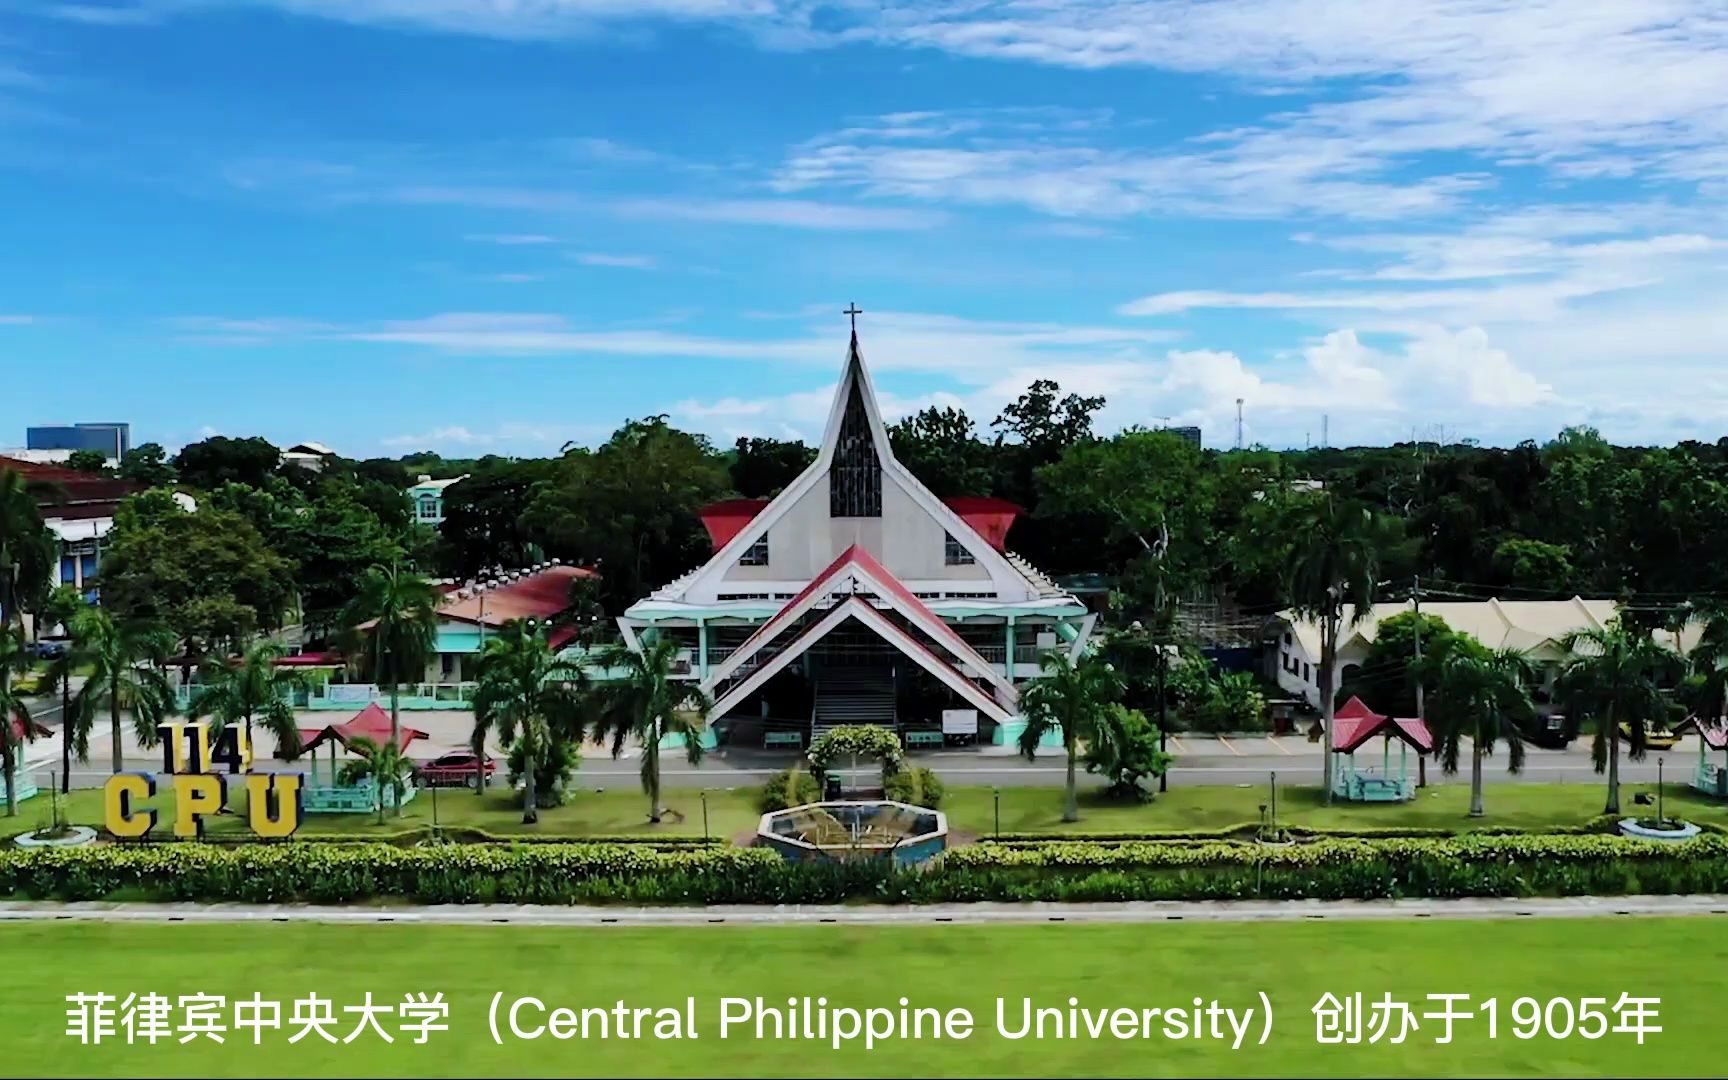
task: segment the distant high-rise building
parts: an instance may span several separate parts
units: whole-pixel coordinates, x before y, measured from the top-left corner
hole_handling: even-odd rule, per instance
[[[130,449],[130,423],[79,423],[68,426],[47,426],[26,428],[27,449],[48,451],[63,450],[67,451],[92,450],[100,452],[112,460],[120,460]]]
[[[1202,447],[1202,429],[1198,426],[1178,426],[1164,428],[1163,430],[1182,438],[1197,448]]]

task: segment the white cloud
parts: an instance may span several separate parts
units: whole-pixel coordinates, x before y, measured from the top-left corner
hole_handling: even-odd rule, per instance
[[[26,325],[34,323],[36,321],[34,316],[19,314],[0,314],[0,325]]]
[[[576,252],[569,255],[577,262],[587,266],[647,270],[656,269],[657,262],[654,256],[621,254],[612,254],[597,252]]]
[[[535,273],[517,272],[500,272],[486,275],[485,279],[496,283],[515,284],[536,282],[544,279],[544,275]]]
[[[149,24],[158,20],[160,13],[145,7],[66,3],[49,5],[42,13],[57,18],[91,24],[120,26]]]
[[[1614,273],[1581,274],[1542,282],[1516,282],[1490,287],[1412,290],[1368,289],[1334,291],[1241,293],[1225,291],[1191,290],[1155,294],[1120,305],[1119,314],[1146,316],[1176,314],[1199,309],[1251,309],[1285,311],[1419,313],[1465,320],[1526,319],[1554,318],[1563,311],[1566,301],[1654,284],[1658,277],[1632,277]]]
[[[929,210],[862,206],[789,199],[645,199],[617,201],[613,207],[621,216],[837,231],[897,231],[929,229],[940,225],[947,219],[944,213]]]

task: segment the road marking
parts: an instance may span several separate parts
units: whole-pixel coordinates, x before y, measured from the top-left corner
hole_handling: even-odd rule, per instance
[[[1235,756],[1242,756],[1241,751],[1237,750],[1226,738],[1221,735],[1217,737],[1217,741],[1221,744]]]
[[[1187,750],[1183,743],[1174,735],[1168,737],[1168,741],[1177,753],[1186,754]]]
[[[1284,755],[1290,756],[1294,756],[1292,751],[1282,745],[1275,736],[1267,736],[1265,741]]]

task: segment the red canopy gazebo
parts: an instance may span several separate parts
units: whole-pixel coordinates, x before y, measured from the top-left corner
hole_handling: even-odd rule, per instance
[[[1334,770],[1333,793],[1351,801],[1407,801],[1415,795],[1408,774],[1408,752],[1412,747],[1419,755],[1433,752],[1433,737],[1424,720],[1417,718],[1395,718],[1375,712],[1356,696],[1335,711],[1333,731],[1333,753],[1347,755],[1349,762],[1348,770]],[[1358,770],[1354,752],[1375,737],[1383,738],[1383,764],[1377,773],[1373,768]],[[1395,778],[1390,771],[1390,747],[1395,740],[1400,744],[1400,768]]]
[[[349,788],[338,784],[337,747],[348,750],[353,740],[364,737],[380,747],[390,743],[390,714],[376,703],[371,703],[347,722],[318,729],[300,729],[302,755],[310,754],[308,783],[303,795],[303,805],[307,812],[362,812],[376,809],[377,785],[371,782]],[[397,744],[403,754],[414,741],[429,738],[426,732],[403,725],[399,730]],[[330,775],[322,785],[317,770],[316,748],[327,743],[330,748]],[[412,798],[415,789],[410,786],[404,794],[404,803]]]

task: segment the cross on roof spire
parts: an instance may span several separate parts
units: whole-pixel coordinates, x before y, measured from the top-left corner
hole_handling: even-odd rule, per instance
[[[853,301],[843,313],[848,315],[851,320],[851,328],[853,333],[856,334],[856,316],[863,313],[862,309],[859,309]]]

